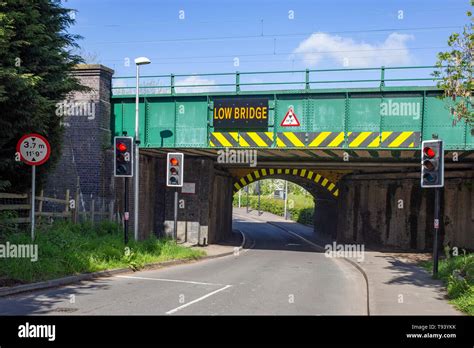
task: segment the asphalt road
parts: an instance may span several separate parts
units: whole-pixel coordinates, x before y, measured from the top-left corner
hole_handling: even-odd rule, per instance
[[[354,267],[344,261],[327,257],[299,238],[269,224],[248,218],[234,218],[234,226],[246,235],[246,247],[236,255],[213,259],[156,270],[138,272],[76,284],[59,288],[18,295],[0,299],[0,315],[50,314],[55,315],[248,315],[256,314],[263,315],[366,315],[366,296],[364,278]]]

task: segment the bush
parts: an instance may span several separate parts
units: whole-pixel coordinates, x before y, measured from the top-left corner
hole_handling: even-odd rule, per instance
[[[289,199],[292,199],[294,203],[293,207],[288,209],[289,216],[291,220],[304,224],[313,225],[313,218],[314,210],[312,200],[302,196],[289,195]],[[283,216],[284,214],[284,201],[280,199],[276,199],[271,197],[261,196],[260,201],[260,210],[268,212],[276,215]],[[249,196],[249,206],[253,209],[258,209],[258,196]],[[247,206],[247,199],[246,195],[241,195],[241,206]],[[234,195],[233,205],[238,207],[238,195]]]

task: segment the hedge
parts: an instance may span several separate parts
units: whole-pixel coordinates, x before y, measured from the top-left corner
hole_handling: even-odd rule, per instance
[[[289,218],[294,221],[304,224],[313,225],[313,218],[314,208],[306,206],[299,202],[297,196],[294,199],[295,203],[293,208],[288,208]],[[276,215],[283,216],[284,214],[284,200],[276,199],[268,197],[262,196],[260,199],[260,210],[268,212]],[[249,196],[249,207],[253,209],[258,209],[258,197],[254,196]],[[241,207],[245,207],[247,204],[247,196],[242,194],[241,199]],[[233,206],[238,206],[238,195],[234,195]]]

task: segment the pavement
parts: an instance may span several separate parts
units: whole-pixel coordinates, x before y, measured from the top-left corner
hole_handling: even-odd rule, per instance
[[[463,313],[455,309],[452,305],[448,303],[446,291],[442,281],[432,279],[431,275],[424,269],[417,265],[417,260],[427,259],[427,253],[399,253],[364,250],[364,260],[357,257],[348,257],[347,259],[358,265],[365,274],[367,278],[369,290],[369,306],[371,315],[463,315]],[[263,211],[260,215],[254,210],[247,214],[245,208],[234,208],[234,215],[261,221],[266,221],[280,226],[322,247],[333,242],[314,232],[312,227],[300,224]]]

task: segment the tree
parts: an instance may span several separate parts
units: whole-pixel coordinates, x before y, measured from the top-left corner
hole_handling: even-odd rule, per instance
[[[15,161],[16,143],[23,134],[35,132],[46,136],[52,145],[52,154],[49,162],[37,168],[39,173],[44,173],[51,169],[60,154],[60,146],[62,131],[59,117],[55,115],[56,103],[64,99],[67,94],[75,90],[85,90],[70,73],[71,69],[83,60],[79,56],[70,52],[79,46],[75,43],[79,36],[67,33],[67,29],[75,22],[69,15],[70,10],[62,7],[59,0],[0,0],[0,108],[1,112],[0,123],[0,190],[10,186],[10,190],[20,191],[28,187],[30,171],[22,164]]]
[[[462,120],[472,124],[474,120],[473,103],[473,95],[472,97],[473,84],[474,34],[473,29],[474,19],[471,11],[467,11],[467,15],[469,19],[469,23],[465,25],[462,33],[455,33],[450,36],[448,40],[448,45],[453,49],[449,52],[439,52],[436,65],[438,69],[433,74],[433,76],[441,79],[437,84],[444,92],[443,97],[449,100],[451,113],[457,121]]]

